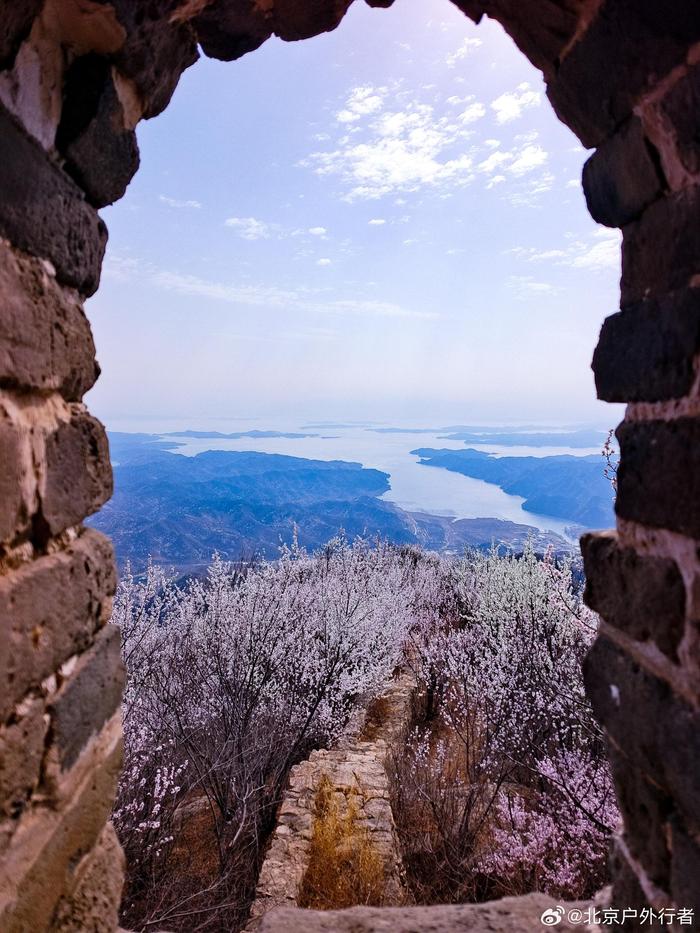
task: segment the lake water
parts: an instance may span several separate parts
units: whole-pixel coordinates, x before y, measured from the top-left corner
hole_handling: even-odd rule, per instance
[[[461,518],[499,518],[564,534],[571,522],[522,510],[522,497],[507,494],[496,485],[437,468],[422,466],[410,451],[419,447],[464,449],[463,441],[446,440],[439,432],[378,433],[360,425],[337,427],[313,427],[275,423],[272,418],[260,423],[243,422],[225,423],[217,421],[216,426],[186,425],[202,430],[215,430],[225,433],[257,429],[315,433],[324,436],[299,438],[244,438],[234,439],[171,437],[166,438],[183,444],[176,452],[189,456],[208,450],[258,451],[322,460],[342,460],[359,462],[365,467],[378,469],[390,474],[391,489],[383,497],[405,509]],[[510,447],[482,444],[468,446],[491,453],[514,456],[582,455],[601,452],[595,448],[588,449],[561,447]],[[162,421],[159,426],[133,425],[127,427],[112,425],[113,430],[148,431],[159,433],[164,427]],[[168,430],[183,430],[185,425],[177,424]]]

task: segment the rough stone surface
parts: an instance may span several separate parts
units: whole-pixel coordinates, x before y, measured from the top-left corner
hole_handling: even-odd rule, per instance
[[[203,49],[208,56],[228,61],[236,59],[257,48],[273,34],[287,41],[304,39],[336,28],[353,0],[307,0],[303,4],[296,0],[277,0],[273,3],[265,6],[249,0],[234,5],[226,0],[213,0],[194,21],[196,32]]]
[[[654,401],[681,398],[692,389],[695,376],[694,360],[700,351],[700,288],[688,288],[664,297],[630,305],[605,320],[593,358],[593,366],[598,397],[609,402]]]
[[[162,112],[169,103],[182,73],[198,60],[197,43],[195,34],[189,22],[181,20],[176,9],[181,6],[197,9],[204,5],[200,2],[182,4],[174,0],[152,0],[147,5],[135,3],[131,0],[112,0],[118,19],[126,31],[126,41],[114,60],[121,73],[134,82],[143,104],[143,117],[150,118]]]
[[[88,530],[65,549],[30,562],[13,573],[0,577],[0,686],[0,721],[4,721],[28,690],[35,689],[75,653],[85,650],[90,644],[96,631],[106,622],[110,609],[110,599],[116,584],[113,551],[108,540],[96,531]]]
[[[102,259],[106,242],[106,227],[93,208],[88,205],[81,190],[47,155],[40,145],[23,131],[9,115],[6,109],[0,105],[0,163],[3,169],[0,179],[0,234],[20,248],[41,258],[49,259],[55,267],[59,280],[80,290],[83,294],[91,295],[98,286]]]
[[[669,846],[669,820],[673,812],[673,802],[670,796],[639,770],[635,763],[612,745],[609,750],[618,802],[625,821],[625,841],[632,856],[643,864],[649,878],[663,890],[669,890],[670,880],[671,852]]]
[[[407,896],[403,880],[403,870],[391,807],[389,782],[384,765],[387,746],[407,719],[413,680],[405,674],[390,684],[382,696],[387,709],[380,725],[369,731],[362,716],[354,718],[336,749],[313,751],[309,758],[292,769],[287,790],[278,813],[278,823],[260,873],[248,930],[258,930],[261,918],[276,906],[295,905],[308,861],[313,825],[316,792],[323,777],[328,777],[343,814],[351,798],[357,809],[357,827],[368,831],[374,847],[383,860],[386,880],[385,901],[388,905],[405,903]]]
[[[61,768],[65,770],[74,764],[87,741],[110,719],[120,704],[124,681],[123,670],[120,657],[120,634],[117,626],[107,625],[100,632],[90,650],[82,655],[55,699],[50,703],[53,737]]]
[[[74,889],[69,896],[62,899],[52,920],[52,930],[58,933],[112,933],[118,925],[118,911],[121,898],[125,859],[112,824],[107,822],[95,846],[82,860],[75,873],[76,881]]]
[[[14,538],[16,530],[27,524],[27,508],[21,485],[21,441],[15,426],[5,410],[0,405],[0,463],[2,467],[0,471],[0,543],[10,541]]]
[[[51,533],[56,534],[81,521],[87,515],[94,513],[112,495],[113,485],[107,438],[102,423],[77,406],[70,421],[63,423],[46,438],[46,465],[44,487],[42,491],[42,515]]]
[[[540,933],[545,928],[540,919],[545,910],[554,906],[553,898],[542,894],[532,894],[518,898],[507,898],[489,903],[461,905],[442,905],[430,907],[385,908],[357,907],[342,911],[315,911],[281,908],[273,911],[265,917],[259,933],[487,933]],[[555,929],[567,933],[583,930],[582,926],[563,919]]]
[[[700,828],[700,714],[675,695],[670,685],[645,671],[607,638],[598,636],[584,664],[584,675],[587,692],[599,721],[603,724],[613,743],[624,752],[637,770],[673,801],[677,813],[690,832],[698,832]]]
[[[665,528],[700,539],[700,421],[686,417],[668,421],[623,422],[616,432],[620,444],[621,458],[618,470],[618,489],[615,507],[618,516],[658,528]]]
[[[123,196],[127,185],[139,167],[139,153],[134,130],[126,128],[123,108],[113,81],[111,64],[105,58],[92,54],[76,59],[67,72],[61,121],[57,130],[56,145],[66,160],[66,169],[80,186],[93,206],[102,207],[112,203]]]
[[[108,819],[121,765],[122,751],[118,721],[112,721],[111,728],[102,738],[102,745],[86,763],[78,783],[57,809],[37,808],[23,817],[8,850],[4,855],[3,871],[0,875],[0,929],[5,933],[31,933],[51,930],[54,913],[61,897],[74,891],[77,871],[84,856],[93,849]],[[119,883],[118,868],[115,864],[115,883]]]
[[[557,114],[579,137],[586,147],[598,146],[628,117],[639,98],[674,67],[685,60],[688,46],[700,39],[700,7],[688,4],[685,0],[667,0],[662,5],[656,0],[605,0],[589,28],[564,59],[548,89],[548,96]]]
[[[700,188],[684,190],[655,202],[644,213],[639,220],[625,227],[623,231],[621,298],[622,306],[648,298],[654,298],[689,286],[694,276],[700,273],[700,225],[697,221],[700,211]]]
[[[654,640],[665,654],[677,661],[677,647],[683,635],[686,610],[686,595],[684,582],[677,565],[672,559],[638,555],[634,549],[621,547],[614,532],[583,535],[581,545],[586,575],[585,599],[590,608],[599,613],[607,622],[640,641]]]
[[[696,919],[700,914],[700,846],[697,840],[691,839],[687,832],[683,829],[678,820],[672,820],[671,847],[674,854],[671,883],[671,892],[674,902],[694,910]]]
[[[688,71],[687,75],[680,79],[662,99],[660,109],[674,140],[676,151],[684,167],[693,175],[700,174],[700,64],[697,64]]]
[[[644,136],[641,122],[636,116],[625,123],[615,135],[600,146],[584,165],[582,182],[588,210],[597,222],[612,227],[622,227],[638,217],[647,206],[662,193],[662,180],[657,168],[658,154],[654,158],[651,145]]]
[[[562,52],[576,34],[581,18],[598,5],[596,0],[539,0],[526,4],[519,0],[452,0],[456,6],[477,22],[485,14],[499,21],[530,60],[548,76],[554,72]]]
[[[26,38],[31,28],[32,23],[42,4],[43,0],[0,0],[0,69],[5,69],[11,65],[22,41]]]
[[[13,819],[18,818],[24,810],[39,782],[48,724],[44,701],[30,698],[16,714],[8,725],[0,728],[0,816]]]
[[[89,324],[77,296],[70,289],[62,288],[43,262],[0,243],[0,386],[45,391],[57,390],[69,401],[77,400],[94,384],[99,371],[94,355],[94,345]],[[12,462],[2,456],[2,463]]]
[[[628,908],[638,913],[648,905],[648,901],[641,888],[636,875],[618,845],[613,845],[611,857],[611,869],[614,879],[614,883],[612,888],[611,905],[620,909]],[[634,920],[629,919],[624,927],[625,933],[641,931],[644,927]],[[648,923],[645,929],[649,929]]]

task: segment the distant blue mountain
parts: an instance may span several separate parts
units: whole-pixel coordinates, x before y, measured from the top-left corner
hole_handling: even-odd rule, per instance
[[[460,450],[420,448],[411,452],[420,457],[422,465],[441,468],[499,485],[505,492],[525,498],[523,509],[529,512],[556,517],[590,528],[611,526],[614,522],[612,490],[603,470],[602,458],[598,455],[578,456],[567,455],[542,457],[498,457],[472,449]]]
[[[115,478],[115,495],[89,523],[112,537],[121,566],[129,559],[137,571],[144,568],[148,557],[186,573],[206,567],[214,550],[229,560],[256,555],[275,557],[282,543],[290,544],[296,534],[301,544],[311,549],[319,548],[342,529],[350,539],[359,536],[384,538],[398,544],[420,544],[430,549],[458,553],[467,546],[488,547],[493,543],[520,550],[529,536],[540,550],[552,543],[560,552],[571,548],[561,537],[524,525],[492,519],[453,519],[420,513],[409,513],[379,497],[390,488],[387,473],[347,461],[322,461],[257,452],[207,451],[192,457],[170,452],[178,446],[155,435],[109,434]]]

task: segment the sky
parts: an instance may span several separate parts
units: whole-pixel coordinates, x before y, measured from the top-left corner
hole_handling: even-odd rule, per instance
[[[357,0],[336,32],[295,44],[273,39],[234,64],[202,59],[184,74],[167,111],[137,129],[142,165],[122,201],[102,212],[110,231],[101,289],[87,304],[103,374],[86,401],[108,426],[173,418],[195,427],[209,419],[262,418],[273,428],[281,419],[358,419],[402,423],[616,423],[618,414],[596,400],[590,361],[602,320],[618,307],[619,233],[595,225],[586,210],[579,177],[587,155],[571,132],[558,122],[545,97],[542,78],[494,21],[476,27],[446,0],[398,0],[390,10],[373,10]]]

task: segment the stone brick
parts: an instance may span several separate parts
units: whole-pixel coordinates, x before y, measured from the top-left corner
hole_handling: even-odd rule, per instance
[[[692,174],[700,174],[700,64],[695,64],[683,78],[677,81],[661,101],[660,110],[672,132],[677,153],[684,168]]]
[[[678,906],[692,909],[696,918],[700,915],[700,845],[692,839],[681,825],[679,819],[674,819],[671,823],[672,828],[671,843],[673,854],[672,865],[671,894],[674,901]]]
[[[625,829],[624,838],[631,855],[644,866],[647,876],[659,887],[668,892],[670,884],[671,855],[668,844],[667,824],[673,811],[673,802],[670,797],[649,781],[633,763],[612,746],[609,750],[609,757],[614,779],[617,799],[624,821]]]
[[[9,817],[15,819],[21,815],[39,781],[48,724],[43,701],[37,699],[28,701],[8,725],[0,728],[0,817]]]
[[[656,0],[605,0],[599,13],[584,35],[564,58],[548,88],[548,96],[557,114],[579,137],[586,147],[599,146],[631,113],[635,102],[677,64],[685,60],[688,46],[700,38],[700,7],[682,0],[667,0],[662,5]]]
[[[108,60],[97,55],[85,55],[74,61],[66,74],[63,108],[56,138],[56,145],[66,160],[66,169],[85,192],[89,201],[97,207],[103,207],[121,198],[139,165],[139,154],[135,131],[125,128],[123,109],[112,78],[112,67]]]
[[[612,227],[622,227],[638,217],[647,206],[662,193],[662,181],[656,166],[656,156],[652,154],[651,145],[645,137],[640,120],[635,116],[624,124],[613,137],[603,143],[597,151],[584,165],[582,183],[589,212],[597,222]]]
[[[54,933],[112,933],[118,926],[118,912],[123,884],[124,868],[124,856],[112,824],[107,822],[93,850],[86,855],[76,870],[76,884],[69,896],[61,899],[52,921],[51,928]]]
[[[542,912],[556,904],[549,895],[534,893],[519,897],[507,897],[496,901],[477,904],[441,905],[426,907],[355,907],[345,910],[323,911],[281,908],[272,911],[264,917],[258,929],[260,933],[487,933],[540,933],[544,928],[541,919]],[[582,929],[581,925],[571,924],[565,916],[555,928],[562,933],[573,933]]]
[[[111,0],[119,21],[126,30],[127,38],[121,50],[114,58],[114,62],[121,73],[135,83],[144,106],[143,114],[144,118],[151,118],[162,112],[169,103],[182,73],[199,58],[195,33],[189,23],[182,22],[174,12],[173,0],[151,0],[146,9],[130,0]]]
[[[612,740],[626,755],[631,767],[637,770],[662,793],[673,799],[677,811],[690,832],[700,831],[700,712],[693,709],[676,695],[669,684],[645,671],[607,638],[598,636],[584,663],[584,680],[596,717],[606,729]]]
[[[616,433],[620,444],[621,456],[618,472],[618,489],[615,507],[618,516],[654,527],[665,528],[700,539],[700,419],[681,418],[670,421],[622,422]]]
[[[10,68],[21,43],[29,34],[33,20],[38,13],[44,0],[0,0],[0,70]]]
[[[78,400],[94,384],[99,371],[94,355],[94,345],[91,330],[81,304],[72,292],[61,287],[40,261],[10,248],[0,242],[0,385],[20,389],[59,390],[68,401]],[[8,459],[0,458],[4,464]]]
[[[4,856],[3,871],[0,875],[0,928],[5,933],[26,933],[53,929],[53,919],[62,895],[73,891],[76,873],[85,855],[94,847],[110,814],[121,763],[121,742],[110,734],[108,744],[100,750],[91,767],[59,813],[42,808],[29,814],[22,833],[16,833],[12,844]]]
[[[118,627],[110,624],[104,627],[98,635],[93,646],[78,659],[78,664],[49,706],[52,718],[52,735],[61,768],[65,770],[74,764],[90,737],[98,732],[119,707],[124,683],[124,675],[120,657],[120,632]]]
[[[700,289],[691,287],[661,298],[635,303],[612,315],[604,321],[592,362],[598,397],[608,402],[653,401],[681,398],[689,392],[694,382],[694,359],[700,351]]]
[[[39,558],[0,579],[0,720],[5,720],[15,704],[32,688],[38,688],[40,683],[76,652],[83,651],[91,642],[96,631],[106,622],[110,607],[109,598],[114,592],[116,580],[112,547],[108,539],[95,531],[89,530],[64,550]]]
[[[478,23],[484,14],[498,20],[528,58],[547,75],[553,74],[563,50],[574,36],[582,13],[591,5],[590,0],[533,0],[526,5],[520,0],[452,0],[460,9]]]
[[[21,478],[22,474],[21,463],[21,440],[17,429],[1,406],[0,409],[0,463],[2,467],[0,471],[0,543],[13,540],[17,532],[25,526],[28,519],[28,512],[21,489]]]
[[[625,933],[637,933],[649,928],[649,924],[643,924],[640,915],[644,908],[649,907],[649,903],[635,874],[615,841],[612,848],[611,859],[611,872],[613,879],[612,891],[609,905],[619,910],[630,909],[637,912],[637,919],[628,918],[622,928]]]
[[[620,547],[615,532],[583,535],[581,545],[586,575],[585,601],[609,623],[640,641],[654,640],[661,650],[671,658],[677,660],[676,649],[683,635],[686,610],[686,594],[683,579],[676,563],[671,559],[638,555],[633,549]]]
[[[98,286],[102,260],[107,238],[106,227],[92,207],[86,203],[83,193],[47,154],[41,146],[18,126],[4,107],[0,107],[0,163],[3,169],[0,179],[0,234],[21,249],[52,262],[59,280],[78,289],[84,294],[92,294]]]
[[[655,298],[676,290],[688,287],[692,278],[700,272],[700,187],[683,190],[653,203],[644,213],[640,219],[623,229],[621,296],[621,306],[648,298]]]
[[[62,423],[46,440],[46,458],[45,479],[42,491],[42,515],[52,536],[80,522],[88,515],[93,513],[110,498],[113,490],[112,475],[107,438],[103,427],[99,421],[81,409],[76,409],[70,421]]]

